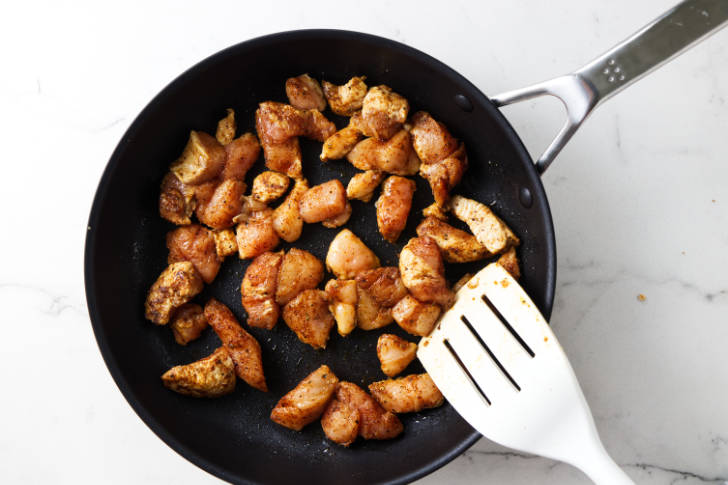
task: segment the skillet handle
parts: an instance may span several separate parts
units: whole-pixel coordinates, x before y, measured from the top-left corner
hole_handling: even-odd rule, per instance
[[[728,21],[728,0],[685,0],[613,48],[573,73],[523,88],[503,93],[490,98],[497,107],[545,95],[555,96],[564,103],[567,114],[566,123],[535,164],[540,175],[544,172],[595,107],[615,94],[675,57],[726,25]]]

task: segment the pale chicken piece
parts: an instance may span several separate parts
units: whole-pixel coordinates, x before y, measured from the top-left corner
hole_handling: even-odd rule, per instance
[[[346,189],[347,198],[360,200],[364,202],[369,202],[372,198],[376,189],[384,178],[384,172],[377,170],[368,170],[364,172],[355,174],[350,180]]]
[[[233,392],[236,382],[233,360],[225,347],[219,347],[209,356],[192,363],[173,367],[163,374],[161,378],[164,386],[171,390],[181,394],[194,397],[209,398],[219,397]]]
[[[290,179],[285,175],[281,173],[272,171],[265,171],[255,177],[252,187],[252,197],[256,200],[265,204],[277,199],[283,195],[288,188]]]
[[[303,225],[303,219],[300,214],[299,205],[301,199],[303,195],[309,188],[307,181],[304,179],[295,180],[294,186],[281,204],[273,211],[273,226],[275,231],[281,238],[290,243],[295,241],[301,236]]]
[[[207,322],[204,316],[202,306],[191,303],[187,303],[178,308],[170,324],[175,341],[181,345],[186,345],[190,342],[197,339],[208,326]]]
[[[325,349],[331,329],[335,323],[334,317],[329,310],[327,296],[324,291],[313,289],[303,291],[285,305],[282,312],[284,321],[296,334],[300,341],[310,345],[316,349]]]
[[[252,327],[264,328],[270,330],[275,326],[280,315],[280,308],[275,299],[279,271],[283,257],[283,250],[275,253],[266,252],[256,257],[247,268],[241,284],[241,298],[242,304],[248,315],[247,323]]]
[[[353,211],[351,204],[347,201],[344,211],[338,215],[328,219],[322,221],[322,226],[329,228],[336,228],[341,226],[347,223],[351,216]]]
[[[439,305],[422,303],[411,295],[407,295],[398,302],[392,309],[392,315],[395,321],[399,326],[412,335],[421,336],[426,336],[430,334],[437,321],[441,311]]]
[[[323,80],[323,91],[331,109],[334,113],[344,116],[350,116],[362,108],[362,105],[368,89],[364,81],[366,77],[353,77],[344,85],[338,86]]]
[[[296,248],[292,248],[289,252],[284,255],[278,273],[275,297],[276,302],[280,305],[285,305],[301,292],[305,290],[316,288],[323,279],[324,271],[323,264],[314,255],[307,251]]]
[[[358,411],[359,415],[359,436],[365,439],[375,439],[380,440],[393,438],[399,435],[403,430],[403,425],[396,415],[386,410],[371,396],[354,383],[343,381],[338,384],[334,397],[337,400],[350,406]]]
[[[458,141],[450,133],[444,124],[437,121],[427,112],[421,111],[414,114],[411,120],[412,126],[410,130],[414,149],[423,164],[427,165],[436,163],[450,156],[458,147]]]
[[[282,397],[273,409],[270,416],[271,420],[287,428],[299,431],[305,426],[319,418],[325,410],[337,388],[338,379],[328,366],[322,365],[304,379],[294,388]]]
[[[210,199],[204,203],[199,202],[197,207],[196,214],[199,220],[206,225],[214,229],[224,229],[234,226],[233,218],[241,212],[242,206],[242,198],[246,187],[245,183],[237,179],[228,179],[222,181],[215,189]]]
[[[321,153],[319,158],[322,162],[326,162],[330,160],[336,160],[344,158],[364,136],[360,130],[350,125],[337,131],[326,139],[323,144]]]
[[[467,283],[472,279],[474,275],[471,273],[467,273],[461,277],[453,286],[452,289],[454,293],[456,293]]]
[[[335,134],[337,130],[335,124],[329,120],[321,113],[315,109],[311,109],[304,112],[305,123],[303,136],[319,142],[324,142],[329,138]]]
[[[273,211],[267,207],[266,209],[255,211],[240,220],[236,227],[236,239],[238,247],[238,252],[241,259],[253,258],[276,247],[279,242],[279,238],[273,226]]]
[[[238,248],[234,230],[230,229],[219,230],[213,231],[213,236],[215,243],[216,252],[219,258],[223,259],[238,252]]]
[[[270,143],[262,141],[261,144],[263,148],[266,167],[272,170],[283,173],[294,179],[303,179],[301,151],[298,138],[292,138],[283,142],[277,143]]]
[[[197,223],[177,228],[167,233],[166,238],[166,244],[169,251],[167,262],[169,264],[181,261],[188,261],[192,263],[205,282],[209,284],[214,280],[220,268],[221,260],[217,253],[213,232]]]
[[[234,315],[225,305],[214,299],[210,299],[204,309],[204,315],[208,322],[220,339],[223,345],[229,352],[235,365],[235,371],[237,375],[252,387],[265,392],[268,390],[265,379],[262,361],[261,347],[255,338],[241,327]]]
[[[343,279],[349,279],[353,278],[361,271],[378,267],[380,263],[378,258],[354,233],[347,229],[344,229],[336,235],[330,244],[326,258],[326,268],[338,278]]]
[[[356,316],[357,326],[363,330],[368,331],[378,329],[388,325],[393,322],[392,308],[383,306],[379,303],[376,300],[367,290],[357,286],[357,297]]]
[[[193,213],[196,206],[195,191],[194,187],[186,185],[180,181],[174,173],[168,172],[163,179],[160,187],[159,212],[161,217],[177,225],[186,225],[191,223],[190,217]]]
[[[306,223],[314,223],[323,221],[337,216],[345,211],[347,203],[346,192],[342,183],[337,179],[333,179],[321,184],[310,188],[303,194],[299,202],[299,211],[302,218]]]
[[[385,142],[372,138],[367,138],[357,143],[354,147],[346,156],[347,160],[355,167],[361,170],[379,170],[396,175],[413,175],[417,173],[420,167],[419,160],[412,148],[410,134],[405,130],[401,130]]]
[[[433,217],[443,221],[447,221],[447,215],[446,210],[435,202],[423,209],[422,213],[424,217]]]
[[[329,309],[333,315],[337,325],[337,330],[340,335],[345,336],[352,332],[357,327],[356,306],[358,301],[357,282],[353,280],[331,279],[326,283],[325,290],[329,299]]]
[[[499,217],[495,215],[489,207],[479,202],[456,195],[451,199],[451,208],[452,212],[457,218],[466,223],[478,241],[486,247],[490,253],[495,254],[500,253],[508,247],[518,245],[520,241]]]
[[[224,148],[217,140],[207,133],[195,131],[193,130],[181,156],[171,165],[170,169],[184,184],[198,184],[212,179],[218,176],[224,168],[226,157],[226,153]]]
[[[329,403],[321,418],[321,426],[327,438],[332,441],[343,446],[347,447],[357,439],[359,433],[360,421],[360,417],[358,409],[351,405],[334,398]]]
[[[387,140],[400,130],[407,118],[409,111],[409,104],[405,98],[394,92],[387,85],[381,85],[369,89],[362,102],[362,120],[374,134],[375,137],[380,140]]]
[[[414,181],[400,176],[390,176],[383,183],[381,194],[375,204],[378,228],[384,239],[392,243],[396,241],[401,233],[405,228],[416,186]]]
[[[378,340],[376,349],[381,368],[384,374],[390,377],[395,376],[403,371],[416,357],[417,345],[393,334],[382,334]]]
[[[396,379],[391,379],[375,382],[369,385],[369,390],[374,399],[385,409],[394,413],[401,413],[418,412],[423,410],[437,407],[443,404],[445,398],[427,373],[415,374]]]
[[[410,239],[400,253],[399,268],[402,280],[405,286],[416,299],[426,303],[436,303],[448,309],[454,301],[454,295],[447,285],[444,275],[444,265],[440,249],[432,238],[425,236]]]
[[[204,284],[201,276],[197,271],[192,263],[188,261],[171,263],[160,275],[150,289],[145,302],[145,318],[158,325],[164,325],[168,323],[176,309],[189,301],[203,290]]]
[[[225,166],[220,176],[222,180],[231,179],[236,179],[243,181],[248,171],[257,160],[260,154],[261,147],[256,136],[252,133],[246,133],[234,139],[225,146],[226,157]]]
[[[445,261],[452,263],[463,263],[476,261],[493,255],[473,235],[452,226],[443,221],[433,217],[427,217],[418,225],[416,230],[418,236],[428,236],[434,240],[442,252]]]
[[[450,192],[456,185],[460,183],[468,165],[468,161],[464,146],[461,144],[459,149],[449,156],[442,160],[430,165],[422,164],[419,171],[421,176],[427,180],[430,185],[436,204],[442,207],[446,206],[450,196]]]
[[[298,109],[288,104],[270,101],[259,103],[259,107],[255,114],[256,120],[256,128],[258,136],[263,144],[278,144],[299,136],[304,135],[306,131],[307,117],[304,111]]]
[[[407,295],[407,291],[401,279],[398,267],[381,267],[373,269],[363,270],[358,273],[355,279],[359,287],[367,291],[374,299],[376,303],[384,307],[392,307],[400,300]]]
[[[517,256],[515,247],[511,247],[505,252],[504,252],[496,262],[509,272],[514,279],[518,280],[521,276],[518,257]]]
[[[233,109],[226,109],[227,114],[225,118],[221,119],[218,123],[215,137],[220,144],[225,145],[229,144],[235,137],[235,134],[237,127],[235,119],[235,113]]]
[[[305,110],[312,109],[323,111],[326,107],[326,100],[322,89],[318,82],[306,73],[301,75],[287,79],[285,85],[286,94],[290,104],[296,108]]]

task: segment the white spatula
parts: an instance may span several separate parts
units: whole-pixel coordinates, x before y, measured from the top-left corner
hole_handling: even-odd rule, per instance
[[[486,437],[507,447],[570,463],[583,471],[597,484],[611,485],[634,484],[631,480],[611,459],[601,443],[589,409],[575,375],[563,350],[546,321],[520,285],[500,266],[494,263],[482,270],[458,291],[455,305],[443,315],[432,334],[420,341],[417,354],[424,367],[452,406],[477,430]]]

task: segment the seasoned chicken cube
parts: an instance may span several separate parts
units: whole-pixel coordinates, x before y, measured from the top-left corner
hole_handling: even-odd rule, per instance
[[[344,446],[348,446],[355,441],[359,433],[359,426],[360,418],[358,409],[351,405],[334,398],[329,403],[321,418],[321,426],[327,438],[336,443]]]
[[[391,379],[375,382],[369,385],[370,392],[383,408],[394,413],[418,412],[422,410],[437,407],[443,404],[444,397],[427,373],[415,374],[396,379]]]
[[[409,105],[406,99],[398,94],[393,92],[388,86],[381,85],[369,89],[362,102],[362,119],[373,133],[376,138],[380,140],[387,140],[400,130],[407,118],[409,110]]]
[[[239,214],[242,208],[242,198],[246,187],[245,183],[237,179],[228,179],[222,181],[215,189],[211,198],[205,203],[199,203],[196,212],[197,217],[201,222],[214,229],[223,229],[228,228],[234,225],[233,218]]]
[[[450,307],[454,300],[454,295],[448,287],[444,275],[444,264],[439,248],[432,238],[425,236],[410,239],[400,253],[399,266],[402,280],[405,286],[416,299],[426,303],[436,303],[446,308]]]
[[[338,384],[334,397],[335,399],[356,409],[359,413],[359,436],[365,439],[375,439],[380,440],[393,438],[399,435],[403,430],[403,425],[397,416],[381,407],[382,406],[367,393],[355,384],[349,382],[343,381]]]
[[[422,164],[420,167],[420,175],[427,180],[431,187],[436,204],[442,207],[446,206],[450,195],[450,191],[461,181],[468,164],[467,154],[465,152],[464,145],[461,145],[459,149],[450,156],[436,163],[428,165]]]
[[[378,303],[374,297],[366,290],[358,286],[357,291],[356,322],[359,328],[366,331],[379,329],[390,324],[393,320],[391,307],[385,307]]]
[[[478,241],[485,246],[490,253],[495,254],[500,253],[509,246],[514,246],[519,244],[519,240],[499,217],[494,214],[489,207],[479,202],[456,195],[451,200],[451,210],[456,217],[466,223]]]
[[[259,107],[256,111],[256,128],[258,136],[263,144],[278,144],[286,141],[292,138],[303,135],[306,131],[307,118],[304,111],[297,109],[290,105],[271,101],[259,103]]]
[[[334,228],[339,227],[347,223],[350,218],[352,214],[353,209],[350,203],[347,201],[344,211],[343,211],[338,215],[328,219],[326,219],[321,222],[324,227],[330,228]]]
[[[433,217],[440,220],[447,221],[447,215],[444,208],[439,205],[436,202],[423,209],[422,213],[424,217]]]
[[[303,220],[299,211],[299,206],[300,200],[305,192],[309,189],[308,182],[304,179],[297,179],[288,195],[281,205],[274,210],[273,215],[273,226],[275,231],[281,238],[290,243],[295,241],[301,236],[303,225]]]
[[[213,231],[213,236],[215,243],[216,253],[221,260],[238,252],[238,248],[234,230],[230,229],[225,229],[221,230]]]
[[[326,101],[321,87],[318,82],[306,73],[295,77],[287,78],[285,85],[286,94],[290,104],[296,108],[305,110],[312,109],[323,111],[326,107]]]
[[[210,299],[204,309],[204,314],[208,322],[230,354],[235,365],[235,371],[237,375],[252,387],[265,392],[268,390],[266,383],[263,369],[261,348],[256,339],[241,327],[234,315],[225,305],[214,299]]]
[[[323,142],[335,134],[337,130],[335,124],[329,120],[320,112],[312,109],[304,112],[305,126],[303,136],[312,139],[316,141]]]
[[[226,109],[227,114],[225,118],[221,119],[218,123],[215,137],[220,144],[225,145],[229,144],[235,137],[235,134],[237,127],[235,119],[235,113],[233,109]]]
[[[233,392],[236,383],[233,360],[225,347],[219,347],[209,356],[190,364],[176,366],[170,369],[162,375],[163,385],[169,389],[178,393],[194,397],[211,398],[219,397]]]
[[[209,284],[213,281],[219,270],[221,262],[216,250],[215,240],[212,231],[196,224],[186,225],[166,233],[166,243],[169,253],[167,262],[169,264],[181,261],[188,261],[192,263],[205,282]]]
[[[277,322],[280,315],[280,308],[274,299],[277,286],[279,271],[283,257],[283,250],[276,253],[266,252],[256,257],[247,268],[241,285],[241,298],[242,304],[248,315],[248,325],[271,330]]]
[[[417,344],[408,341],[392,334],[382,334],[377,341],[377,354],[381,368],[384,374],[390,377],[395,376],[400,373],[416,358]]]
[[[320,222],[334,217],[339,215],[345,211],[347,202],[345,189],[342,183],[336,178],[322,184],[314,186],[306,191],[303,195],[299,203],[299,211],[301,216],[306,223],[311,223]]]
[[[324,349],[328,340],[330,331],[335,322],[334,318],[328,308],[327,294],[323,291],[314,289],[309,289],[303,291],[284,306],[283,311],[283,318],[285,322],[303,343],[309,344],[316,349]]]
[[[167,324],[175,310],[201,292],[204,285],[201,275],[197,271],[192,263],[188,261],[171,263],[160,275],[150,289],[145,302],[145,318],[158,325]]]
[[[217,140],[207,133],[195,131],[191,131],[189,140],[183,151],[182,155],[171,165],[170,169],[184,184],[198,184],[212,179],[218,176],[225,166],[226,154],[224,147]]]
[[[441,250],[446,262],[457,263],[471,262],[492,256],[490,253],[473,235],[449,225],[445,222],[433,217],[428,217],[421,222],[416,229],[418,236],[428,236],[434,240]]]
[[[283,258],[278,272],[277,287],[275,294],[275,300],[280,305],[285,305],[301,292],[305,290],[316,288],[323,279],[324,268],[322,263],[314,255],[307,251],[296,248],[292,248]]]
[[[373,138],[367,138],[356,144],[346,156],[347,160],[355,167],[361,170],[378,170],[397,175],[414,175],[420,169],[420,163],[412,147],[410,134],[405,130],[401,130],[384,142]]]
[[[427,165],[436,163],[450,156],[458,147],[458,142],[450,133],[444,124],[437,121],[427,112],[421,111],[412,116],[412,127],[410,131],[412,138],[413,147],[423,164]]]
[[[461,277],[453,286],[452,289],[454,293],[456,293],[467,283],[472,279],[474,275],[471,273],[467,273]]]
[[[253,258],[276,247],[279,242],[279,238],[273,226],[273,211],[267,207],[266,209],[255,211],[248,216],[243,218],[236,227],[236,237],[239,255],[241,259]]]
[[[282,397],[273,409],[270,416],[271,420],[285,427],[298,431],[321,416],[335,392],[338,384],[338,379],[328,366],[323,365],[306,377],[294,388]]]
[[[398,325],[410,334],[418,336],[426,336],[430,334],[440,314],[441,310],[439,306],[435,304],[429,304],[423,303],[410,295],[407,295],[396,304],[392,309],[392,316]]]
[[[283,173],[294,179],[299,179],[303,178],[301,152],[298,138],[292,138],[280,143],[274,143],[262,142],[266,167],[272,170]]]
[[[333,315],[337,325],[337,329],[340,335],[345,336],[352,332],[356,326],[356,306],[358,301],[357,288],[357,283],[353,280],[332,279],[327,282],[325,288],[330,303],[329,309]]]
[[[194,187],[187,186],[180,181],[174,173],[168,172],[163,179],[161,185],[159,203],[159,211],[161,217],[177,225],[184,225],[192,223],[190,217],[193,213],[196,206],[195,192]]]
[[[260,154],[261,147],[256,136],[252,133],[246,133],[233,140],[225,146],[226,156],[225,166],[221,174],[221,179],[235,179],[243,181],[248,171],[257,160]]]
[[[349,116],[362,108],[363,100],[367,93],[367,85],[364,83],[365,77],[353,77],[344,85],[338,86],[323,80],[323,91],[332,111],[338,115]]]
[[[520,274],[519,261],[517,256],[515,247],[510,247],[507,251],[503,253],[496,262],[509,272],[513,278],[517,280],[520,278]]]
[[[362,131],[350,125],[337,131],[326,139],[324,142],[320,156],[320,161],[325,162],[331,160],[343,159],[363,137]]]
[[[376,303],[384,307],[391,307],[407,295],[407,291],[400,277],[399,269],[396,267],[381,267],[375,269],[361,270],[356,277],[356,281],[359,287],[367,291],[374,299]]]
[[[196,304],[188,303],[178,308],[170,324],[175,340],[179,345],[186,345],[190,342],[197,339],[208,326],[207,322],[204,316],[202,307]]]
[[[343,279],[350,279],[354,277],[362,270],[375,268],[380,265],[379,259],[354,233],[347,229],[344,229],[333,239],[329,246],[326,258],[326,268],[338,278]]]
[[[289,184],[289,179],[286,175],[272,171],[265,171],[254,178],[252,189],[252,197],[259,202],[266,204],[282,196],[288,188]]]
[[[394,243],[406,226],[407,218],[412,205],[412,201],[416,186],[414,181],[400,176],[390,176],[384,182],[381,194],[375,205],[378,228],[385,240]]]
[[[384,173],[379,170],[367,170],[367,171],[355,174],[350,180],[346,189],[347,198],[360,200],[364,202],[368,202],[372,199],[374,192],[384,178]]]

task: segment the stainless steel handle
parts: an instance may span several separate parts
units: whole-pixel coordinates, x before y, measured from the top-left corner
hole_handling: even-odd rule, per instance
[[[503,93],[491,98],[494,104],[499,107],[519,101],[546,95],[556,96],[566,106],[567,119],[563,127],[535,164],[539,173],[543,173],[595,107],[618,92],[696,44],[728,23],[728,0],[685,0],[613,48],[573,73],[523,88]]]

